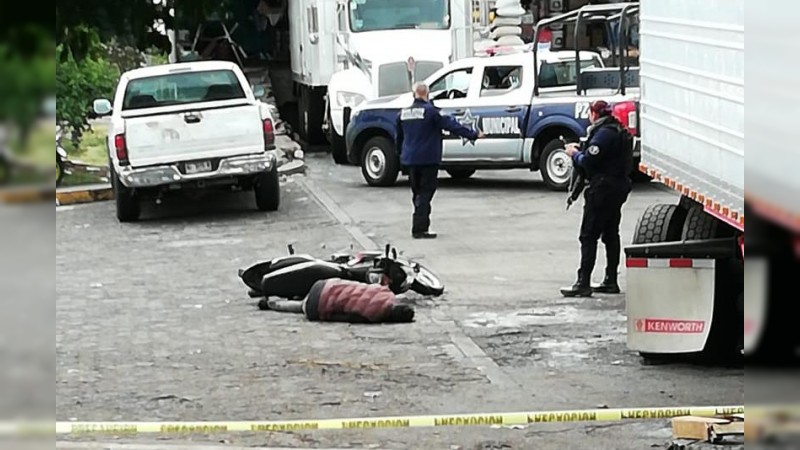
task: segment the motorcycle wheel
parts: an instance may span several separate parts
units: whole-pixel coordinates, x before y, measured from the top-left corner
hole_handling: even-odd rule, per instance
[[[418,265],[418,271],[410,289],[422,295],[435,296],[441,296],[444,292],[445,288],[439,278],[428,269],[421,265]]]

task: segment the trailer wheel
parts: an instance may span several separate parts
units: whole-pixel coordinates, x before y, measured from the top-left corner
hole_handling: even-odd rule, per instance
[[[633,244],[643,244],[676,241],[680,240],[686,215],[686,210],[677,205],[663,204],[655,204],[648,207],[640,217],[637,224],[633,239]]]
[[[712,216],[704,212],[703,208],[698,204],[688,208],[686,219],[682,231],[682,240],[699,240],[730,237],[735,236],[735,230],[727,224]]]
[[[328,132],[328,138],[330,145],[331,152],[334,162],[339,165],[348,165],[349,163],[347,155],[346,143],[345,138],[337,133],[332,121],[332,114],[330,108],[327,108],[327,114],[329,131]]]
[[[327,141],[322,128],[325,112],[324,94],[320,89],[302,85],[299,86],[298,114],[299,132],[308,145],[324,145]]]

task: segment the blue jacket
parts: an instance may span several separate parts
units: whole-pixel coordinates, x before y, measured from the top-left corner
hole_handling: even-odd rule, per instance
[[[621,133],[625,132],[613,117],[608,117],[603,119],[590,128],[587,140],[582,150],[573,156],[574,163],[583,169],[586,176],[589,180],[599,176],[627,178],[629,170],[625,152],[623,139]]]
[[[475,141],[478,137],[478,132],[462,125],[453,117],[441,114],[439,109],[424,100],[415,99],[411,107],[401,110],[397,117],[396,145],[400,152],[401,165],[406,166],[435,166],[441,164],[442,154],[442,131],[445,130],[460,137]]]

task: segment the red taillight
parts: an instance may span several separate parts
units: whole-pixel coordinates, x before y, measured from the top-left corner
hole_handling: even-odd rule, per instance
[[[274,127],[273,123],[271,119],[265,119],[263,122],[263,128],[265,147],[268,149],[272,148],[275,142],[275,138]]]
[[[638,132],[638,110],[636,102],[632,101],[628,101],[615,104],[612,108],[612,113],[633,136],[637,136]]]
[[[627,258],[626,261],[626,267],[629,268],[647,268],[648,266],[648,260],[645,258]]]
[[[115,136],[115,147],[117,158],[121,166],[122,165],[129,165],[128,157],[126,141],[124,134],[119,134]]]

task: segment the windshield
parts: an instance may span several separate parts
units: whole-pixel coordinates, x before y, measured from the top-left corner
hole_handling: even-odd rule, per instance
[[[216,70],[212,71],[199,71],[164,75],[131,80],[127,86],[123,102],[123,110],[130,110],[201,102],[240,99],[246,98],[245,94],[235,73],[229,70]]]
[[[557,62],[543,62],[539,72],[539,86],[543,88],[550,87],[558,87],[574,85],[577,83],[576,79],[575,60],[568,60]],[[598,68],[602,67],[601,61],[596,56],[590,60],[585,60],[581,61],[581,70],[594,67]]]
[[[411,78],[406,62],[399,63],[391,63],[380,66],[378,78],[379,96],[381,97],[399,94],[411,91]],[[440,62],[430,61],[417,61],[414,75],[416,80],[424,80],[438,70],[444,65]]]
[[[405,29],[448,29],[450,25],[449,0],[350,0],[350,24],[352,32]]]

